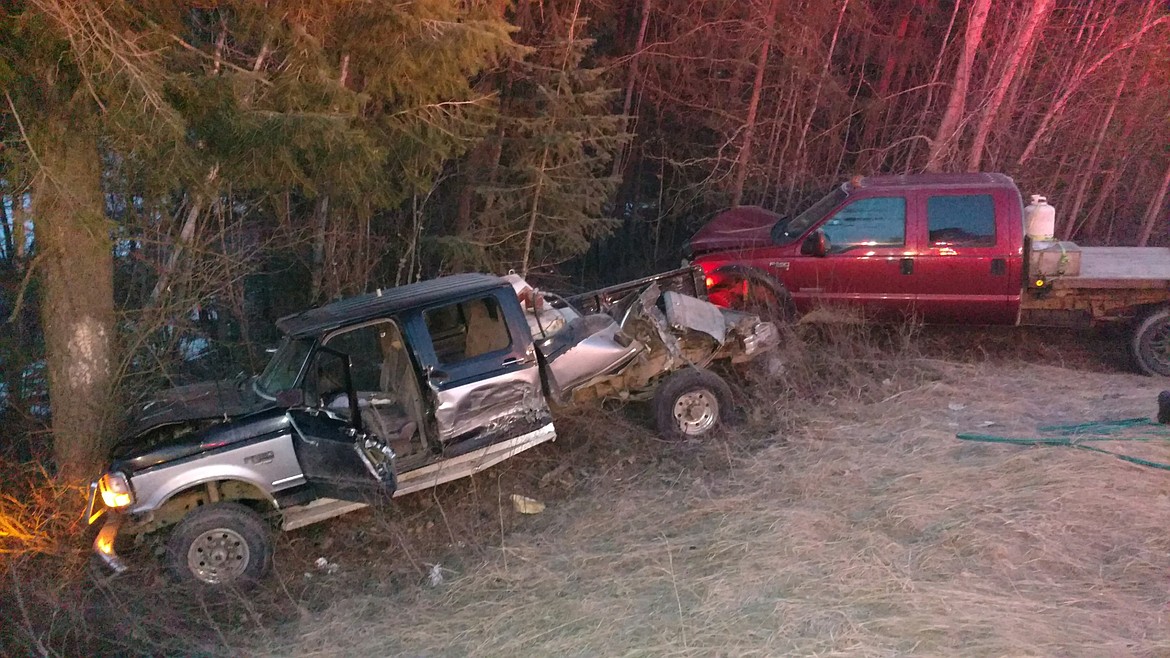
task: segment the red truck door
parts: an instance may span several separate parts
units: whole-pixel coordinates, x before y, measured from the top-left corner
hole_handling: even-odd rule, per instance
[[[860,306],[870,313],[886,317],[894,317],[911,311],[914,301],[912,264],[917,245],[909,229],[908,200],[903,194],[850,199],[817,227],[827,237],[829,249],[825,256],[802,255],[776,259],[768,265],[787,285],[797,307],[802,313],[820,304],[844,304]]]
[[[1022,239],[1022,226],[1012,218],[1020,218],[1018,197],[999,190],[921,190],[910,198],[918,221],[911,223],[922,248],[913,263],[913,291],[916,295],[916,311],[925,321],[935,323],[991,324],[1011,324],[1015,322],[1021,288],[1021,257],[1018,247]]]

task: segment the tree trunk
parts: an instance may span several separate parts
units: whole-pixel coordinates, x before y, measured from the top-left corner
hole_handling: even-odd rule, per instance
[[[1168,163],[1162,182],[1157,193],[1150,203],[1148,207],[1138,239],[1137,246],[1142,247],[1147,246],[1155,225],[1158,219],[1162,214],[1163,204],[1170,188],[1170,163]]]
[[[326,287],[326,243],[328,235],[329,197],[328,193],[322,193],[317,199],[314,205],[313,216],[313,224],[314,228],[312,248],[310,302],[315,303],[322,301],[322,294]]]
[[[756,123],[756,118],[767,65],[769,49],[773,38],[773,29],[780,0],[771,0],[768,12],[765,16],[763,42],[756,63],[756,72],[745,122],[743,144],[737,157],[737,168],[732,188],[731,206],[739,206],[742,199],[743,190],[750,161]]]
[[[971,148],[967,166],[968,171],[979,171],[986,142],[1001,106],[1025,56],[1032,47],[1037,32],[1046,19],[1053,6],[1053,0],[1035,0],[1021,30],[1016,33],[1009,50],[1008,59],[999,72],[998,80],[983,110]]]
[[[52,420],[54,456],[61,476],[75,481],[86,478],[103,457],[106,425],[113,387],[112,368],[112,337],[114,326],[112,240],[100,183],[100,160],[95,137],[71,122],[49,119],[30,140],[40,167],[33,184],[33,211],[43,294],[42,321],[44,326]]]
[[[933,141],[925,168],[929,171],[939,171],[949,158],[958,140],[958,135],[962,127],[966,104],[966,99],[975,55],[981,43],[983,30],[990,8],[991,0],[976,0],[970,11],[964,42],[964,46],[956,70],[947,106]]]
[[[621,121],[621,132],[624,133],[629,129],[628,125],[634,91],[638,73],[638,65],[641,51],[644,46],[650,13],[651,0],[643,0],[639,30],[634,48],[630,58],[626,87],[624,93]],[[622,143],[613,159],[611,175],[616,177],[624,171],[626,164],[627,145]],[[632,140],[628,148],[632,150],[633,146]]]

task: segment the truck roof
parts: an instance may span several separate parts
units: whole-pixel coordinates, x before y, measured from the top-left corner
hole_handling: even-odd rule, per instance
[[[976,187],[996,188],[1007,187],[1015,188],[1014,180],[1005,174],[977,172],[975,173],[931,173],[917,174],[868,176],[860,178],[859,183],[855,181],[850,183],[851,189],[890,188],[926,188],[935,189],[951,187],[971,188]]]
[[[349,324],[385,316],[452,297],[489,291],[501,287],[510,287],[508,283],[497,276],[478,273],[469,273],[443,277],[376,291],[336,301],[319,307],[282,317],[275,322],[279,330],[292,337],[299,337],[315,335]]]

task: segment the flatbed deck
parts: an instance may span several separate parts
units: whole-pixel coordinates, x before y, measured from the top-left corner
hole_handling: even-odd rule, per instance
[[[1051,280],[1052,289],[1170,289],[1170,248],[1156,247],[1080,247],[1080,273],[1076,276],[1065,276]]]

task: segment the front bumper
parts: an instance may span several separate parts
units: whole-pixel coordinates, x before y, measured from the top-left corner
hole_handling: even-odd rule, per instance
[[[107,567],[116,573],[122,573],[127,569],[127,565],[115,552],[115,541],[124,520],[119,515],[111,514],[110,518],[105,523],[94,540],[93,547],[95,553]]]
[[[124,520],[122,515],[106,508],[102,503],[98,494],[98,482],[91,483],[87,513],[88,524],[92,525],[108,512],[107,520],[95,538],[93,545],[93,550],[105,565],[117,574],[126,570],[127,566],[115,551],[115,542]]]

